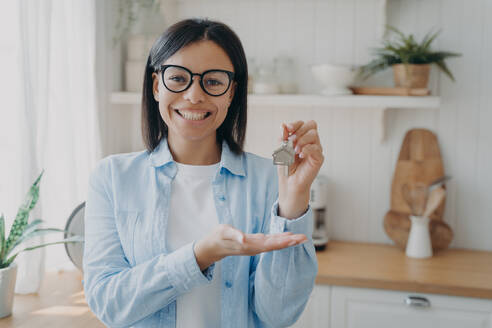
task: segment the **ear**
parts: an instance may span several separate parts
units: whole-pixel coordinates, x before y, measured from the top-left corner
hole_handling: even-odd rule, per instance
[[[231,103],[234,97],[237,86],[237,83],[234,81],[231,86],[231,91],[229,95],[229,104]]]
[[[153,93],[155,101],[159,102],[159,75],[156,73],[152,73],[153,87],[152,86],[153,92]]]

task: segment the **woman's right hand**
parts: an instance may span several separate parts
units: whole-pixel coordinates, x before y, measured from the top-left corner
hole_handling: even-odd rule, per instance
[[[263,252],[267,252],[281,249],[300,244],[306,241],[307,237],[303,234],[295,234],[288,232],[266,235],[261,233],[253,234],[246,234],[235,228],[226,224],[220,224],[206,237],[196,242],[194,246],[194,251],[197,263],[202,271],[214,263],[227,256],[234,255],[245,255],[252,256]]]

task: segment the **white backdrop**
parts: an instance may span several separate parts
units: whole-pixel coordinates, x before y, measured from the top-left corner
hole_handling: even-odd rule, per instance
[[[247,133],[248,150],[269,156],[271,150],[265,140],[276,140],[271,134],[276,131],[280,119],[313,118],[317,120],[325,152],[325,162],[321,171],[331,179],[327,214],[331,222],[330,232],[333,239],[354,241],[391,243],[383,228],[383,218],[389,207],[392,175],[405,132],[412,128],[428,128],[438,136],[446,173],[454,177],[447,185],[448,191],[444,219],[456,233],[451,247],[492,250],[492,198],[491,194],[492,174],[490,168],[492,160],[492,73],[492,19],[492,0],[385,0],[237,0],[162,0],[177,5],[178,18],[202,16],[221,20],[231,25],[243,42],[247,56],[256,58],[258,62],[269,60],[281,53],[297,58],[297,63],[308,65],[312,63],[365,64],[370,58],[370,48],[379,46],[377,39],[380,23],[388,23],[407,33],[413,33],[419,41],[431,29],[443,31],[433,44],[435,50],[444,50],[462,53],[461,57],[449,59],[448,64],[456,79],[456,83],[439,73],[434,65],[431,75],[430,86],[432,94],[441,96],[441,107],[434,109],[391,109],[386,114],[387,140],[381,144],[377,138],[377,126],[373,124],[378,118],[374,111],[356,109],[298,109],[270,108],[261,115],[248,116],[248,127],[254,129],[254,133]],[[108,111],[111,115],[107,122],[109,153],[142,150],[139,129],[140,107],[113,104]],[[120,90],[122,66],[116,53],[110,53],[106,61],[109,75],[114,75],[110,90]],[[306,93],[316,93],[319,87],[305,69],[306,75],[299,78],[305,86]],[[393,84],[391,70],[383,71],[374,85],[388,86]],[[386,17],[377,14],[386,2]],[[135,133],[127,142],[128,133]]]
[[[42,169],[46,170],[41,185],[40,199],[35,215],[46,221],[45,226],[63,228],[72,210],[86,198],[88,178],[92,168],[101,156],[99,125],[97,115],[95,65],[95,2],[91,0],[23,0],[4,5],[10,7],[0,11],[10,17],[2,28],[2,50],[7,40],[7,50],[0,52],[6,57],[0,62],[8,68],[0,78],[2,89],[8,91],[3,99],[4,103],[0,119],[3,128],[1,133],[0,202],[1,210],[5,209],[8,227],[15,216],[15,212],[28,188]],[[16,292],[28,292],[37,288],[44,266],[42,253],[35,251],[26,254],[17,261],[19,268]],[[46,268],[53,269],[67,266],[68,260],[62,244],[46,248]],[[53,241],[63,237],[60,235],[45,237],[45,241]]]

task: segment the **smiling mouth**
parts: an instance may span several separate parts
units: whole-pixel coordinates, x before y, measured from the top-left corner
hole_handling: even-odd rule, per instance
[[[175,109],[175,112],[179,114],[182,117],[187,120],[191,120],[195,121],[202,120],[210,116],[211,114],[211,112],[196,112],[192,111],[182,110]]]

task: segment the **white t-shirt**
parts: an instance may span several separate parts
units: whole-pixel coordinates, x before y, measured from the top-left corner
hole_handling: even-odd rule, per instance
[[[219,167],[219,163],[213,165],[199,166],[176,163],[178,170],[171,187],[171,195],[170,212],[167,233],[167,246],[173,251],[188,243],[199,240],[211,232],[219,224],[214,201],[211,182]],[[177,310],[176,328],[220,327],[220,262],[216,262],[214,270],[213,278],[210,284],[195,288],[177,298]]]

